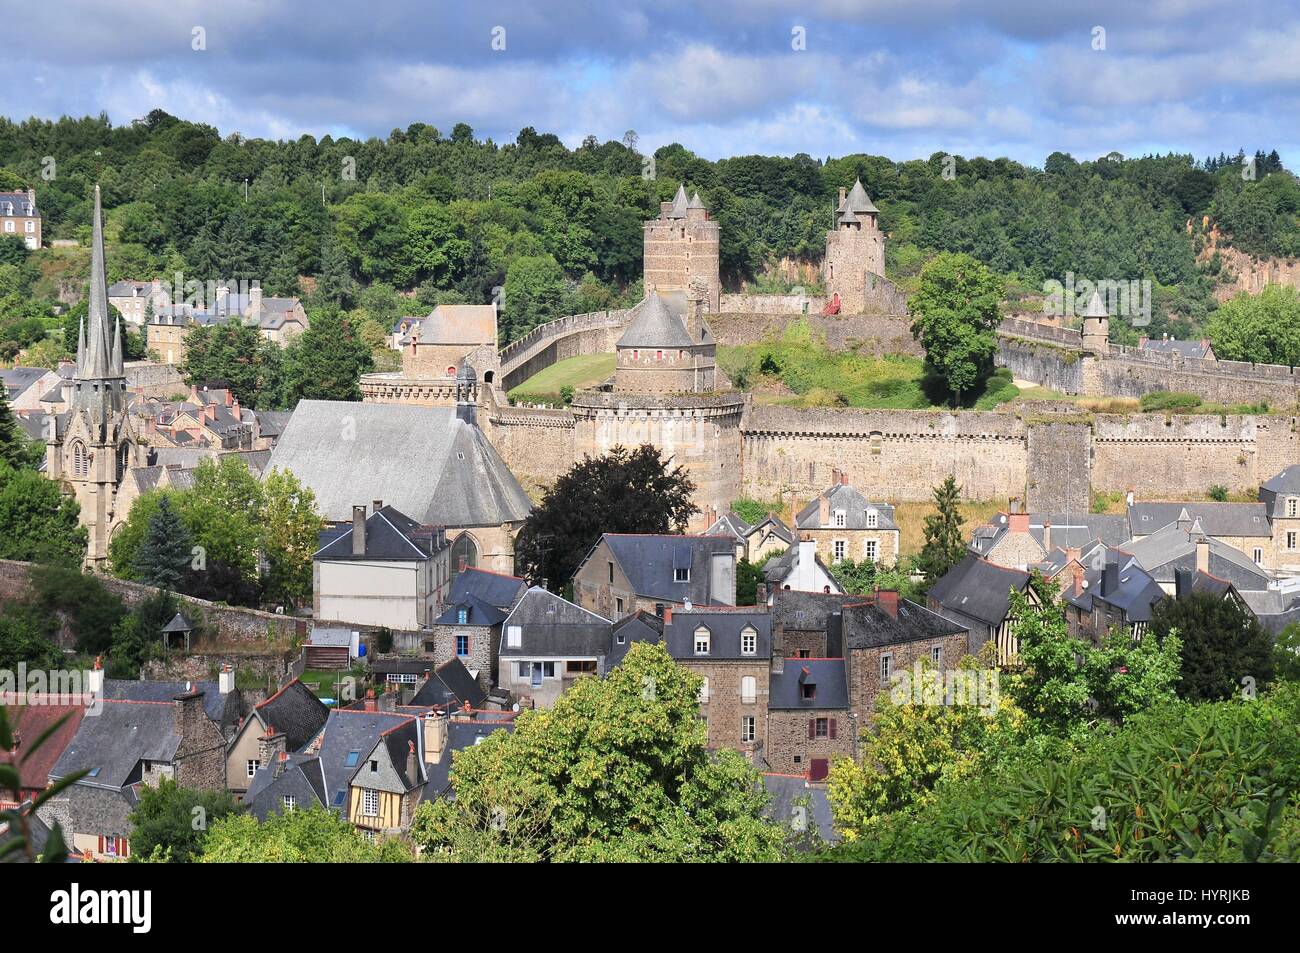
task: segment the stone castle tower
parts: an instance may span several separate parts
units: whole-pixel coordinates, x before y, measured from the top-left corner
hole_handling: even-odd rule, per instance
[[[1100,293],[1094,291],[1084,312],[1082,324],[1082,343],[1084,351],[1103,358],[1109,355],[1109,313]]]
[[[707,309],[708,286],[704,279],[696,278],[691,280],[685,293],[650,291],[629,313],[629,323],[616,345],[616,369],[614,389],[619,392],[645,394],[709,393],[716,388],[716,343],[704,316]]]
[[[719,312],[721,289],[719,265],[720,225],[711,219],[697,191],[688,201],[684,187],[680,185],[673,202],[661,203],[660,215],[644,224],[644,292],[687,292],[692,279],[703,280],[707,289],[707,310],[711,313]]]
[[[841,314],[860,314],[865,312],[869,288],[874,276],[883,277],[885,272],[884,253],[884,237],[878,226],[878,211],[858,179],[848,194],[842,187],[835,215],[835,228],[827,232],[826,247],[822,270],[828,296],[832,299],[838,294]]]
[[[89,312],[80,329],[75,373],[72,383],[69,408],[65,413],[46,419],[46,475],[69,485],[80,506],[80,521],[89,531],[86,565],[101,569],[106,562],[111,529],[127,515],[116,511],[117,493],[130,467],[144,465],[145,447],[136,442],[129,416],[120,322],[110,327],[105,262],[100,189],[95,187]]]

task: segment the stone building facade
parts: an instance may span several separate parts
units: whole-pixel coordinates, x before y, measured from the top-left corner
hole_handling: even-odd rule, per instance
[[[859,314],[865,311],[877,283],[885,283],[884,236],[878,225],[878,212],[859,180],[847,194],[842,187],[835,215],[835,227],[827,232],[822,274],[832,306],[838,298],[838,313]]]

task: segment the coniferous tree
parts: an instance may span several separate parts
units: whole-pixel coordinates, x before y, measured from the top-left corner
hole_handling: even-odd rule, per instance
[[[1259,691],[1274,678],[1273,640],[1254,615],[1233,600],[1203,592],[1194,592],[1177,599],[1169,598],[1158,603],[1152,612],[1151,631],[1161,641],[1174,631],[1182,641],[1182,671],[1177,690],[1180,697],[1189,701],[1213,701],[1239,697],[1244,690]]]
[[[0,386],[0,459],[16,469],[28,466],[29,458],[26,438],[18,426],[9,406],[7,394],[3,386]]]
[[[936,512],[925,519],[924,528],[925,541],[917,565],[930,583],[942,576],[965,555],[966,548],[962,531],[962,518],[959,506],[960,488],[950,474],[933,492]]]
[[[135,567],[138,575],[145,583],[169,590],[177,590],[185,578],[191,558],[193,544],[191,534],[167,497],[163,496],[155,513],[150,521],[146,535],[137,558]]]

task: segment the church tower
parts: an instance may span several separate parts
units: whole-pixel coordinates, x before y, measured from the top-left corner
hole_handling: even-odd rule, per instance
[[[128,515],[116,511],[117,493],[130,467],[143,465],[145,448],[136,443],[129,416],[120,322],[110,323],[108,306],[100,188],[95,186],[89,309],[79,333],[76,370],[72,383],[69,408],[65,413],[47,418],[46,447],[47,475],[69,486],[81,507],[80,521],[88,530],[87,566],[104,569],[111,530]]]

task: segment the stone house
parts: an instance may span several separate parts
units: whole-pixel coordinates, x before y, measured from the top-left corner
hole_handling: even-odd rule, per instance
[[[548,708],[577,678],[602,675],[605,671],[611,643],[611,624],[608,619],[539,587],[531,587],[505,619],[499,650],[499,686],[513,694],[525,706]]]
[[[426,671],[423,683],[418,686],[409,704],[414,707],[445,711],[456,710],[481,710],[488,696],[488,688],[457,656],[442,663],[431,671]]]
[[[1155,605],[1167,596],[1156,580],[1139,565],[1136,559],[1121,550],[1096,544],[1085,554],[1074,548],[1055,551],[1047,563],[1040,567],[1044,577],[1058,582],[1061,587],[1059,597],[1072,635],[1098,643],[1113,629],[1123,629],[1136,639],[1141,639],[1147,631]]]
[[[226,765],[226,787],[241,801],[258,769],[271,763],[266,756],[268,740],[280,736],[283,741],[269,749],[297,752],[306,747],[322,729],[328,717],[329,710],[305,684],[295,678],[273,695],[254,706],[227,746]]]
[[[1293,465],[1285,469],[1262,484],[1259,493],[1259,500],[1266,508],[1271,530],[1272,562],[1263,564],[1268,568],[1289,575],[1300,574],[1300,465]]]
[[[840,189],[835,215],[835,227],[827,233],[822,275],[831,303],[832,313],[861,314],[866,310],[870,289],[875,287],[874,282],[884,280],[884,249],[885,237],[878,225],[878,210],[868,196],[861,182],[857,180],[851,190]]]
[[[778,591],[794,591],[832,594],[842,592],[841,587],[819,555],[816,541],[809,536],[801,536],[799,543],[787,549],[782,555],[770,558],[763,568],[764,584],[769,595]]]
[[[802,538],[810,538],[818,544],[818,552],[826,555],[832,564],[845,559],[864,560],[887,566],[896,566],[899,551],[900,531],[894,519],[894,506],[869,501],[849,483],[847,474],[837,468],[833,472],[834,483],[800,511],[796,517],[795,528]]]
[[[833,757],[853,757],[855,752],[854,723],[851,719],[846,662],[844,658],[784,659],[774,656],[769,679],[766,760],[772,771],[782,774],[804,774],[812,782],[825,781]]]
[[[788,549],[793,542],[794,536],[792,532],[779,517],[771,513],[758,523],[750,524],[732,510],[710,521],[703,535],[718,536],[729,539],[735,544],[737,561],[745,559],[756,565],[761,565],[770,557]]]
[[[618,619],[641,608],[662,614],[667,607],[706,606],[734,606],[736,601],[736,558],[733,543],[724,537],[706,536],[607,533],[602,535],[580,565],[573,579],[575,601],[582,607],[611,619]]]
[[[171,305],[170,293],[159,278],[148,281],[126,280],[117,281],[108,287],[108,303],[116,308],[127,322],[137,327],[144,326],[151,310],[155,314]]]
[[[1122,549],[1171,596],[1176,592],[1176,573],[1181,569],[1205,573],[1230,582],[1240,592],[1270,590],[1274,577],[1238,548],[1206,534],[1198,518],[1188,525],[1182,521],[1165,527],[1150,535],[1126,543]]]
[[[1026,511],[1019,500],[1012,500],[1007,511],[998,513],[987,523],[976,528],[969,545],[970,552],[998,565],[1024,570],[1046,559],[1054,549],[1076,548],[1084,549],[1099,541],[1110,546],[1118,545],[1129,538],[1128,520],[1123,515],[1107,514],[1079,514],[1033,513]]]
[[[0,235],[20,237],[28,250],[40,249],[42,241],[42,219],[37,207],[35,190],[30,189],[23,191],[10,191],[0,192]]]
[[[354,506],[352,524],[323,531],[320,537],[321,547],[313,556],[314,618],[400,630],[426,629],[433,624],[448,593],[450,582],[449,548],[444,527],[423,525],[377,499],[369,516],[365,504]]]
[[[497,304],[476,305],[472,304],[451,305],[439,304],[424,319],[402,319],[394,333],[394,340],[403,352],[403,371],[415,376],[454,378],[461,365],[467,362],[486,383],[493,383],[499,363],[497,355],[498,337]]]
[[[524,579],[506,574],[471,568],[456,575],[442,613],[422,638],[422,651],[438,666],[456,657],[477,674],[480,683],[486,690],[498,680],[498,652],[502,622],[528,588]]]
[[[705,304],[699,291],[675,292],[659,292],[652,289],[629,313],[629,324],[616,345],[615,390],[640,394],[709,393],[717,388],[716,343],[703,315]]]
[[[763,607],[678,610],[667,606],[664,613],[662,638],[669,654],[681,665],[704,678],[700,693],[701,713],[708,725],[708,745],[713,748],[724,747],[740,751],[753,760],[763,759],[768,735],[768,707],[769,677],[772,661],[770,619]]]

